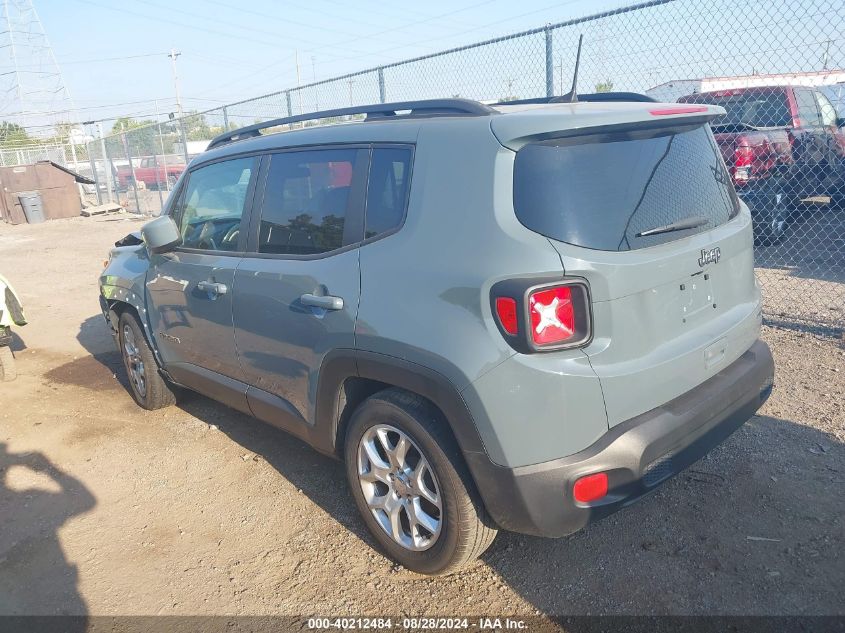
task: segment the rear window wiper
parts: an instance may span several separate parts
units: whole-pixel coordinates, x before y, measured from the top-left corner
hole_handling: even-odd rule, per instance
[[[644,237],[672,232],[697,228],[706,224],[711,220],[703,216],[692,216],[687,218],[665,225],[652,228],[635,234],[636,237]]]

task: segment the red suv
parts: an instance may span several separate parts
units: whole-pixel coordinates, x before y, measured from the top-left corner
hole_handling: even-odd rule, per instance
[[[787,215],[786,207],[794,208],[801,200],[814,196],[830,196],[833,205],[841,205],[845,191],[845,135],[839,130],[843,122],[824,93],[812,88],[796,86],[766,86],[699,93],[681,97],[678,102],[720,105],[726,109],[727,115],[712,123],[714,134],[738,192],[752,209],[759,237],[764,241],[774,242],[780,238]]]

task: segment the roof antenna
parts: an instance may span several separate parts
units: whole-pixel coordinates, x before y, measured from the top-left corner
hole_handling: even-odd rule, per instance
[[[572,82],[572,86],[570,92],[559,97],[554,98],[552,101],[558,103],[578,103],[577,92],[577,82],[580,60],[583,38],[583,32],[579,37],[576,59]]]

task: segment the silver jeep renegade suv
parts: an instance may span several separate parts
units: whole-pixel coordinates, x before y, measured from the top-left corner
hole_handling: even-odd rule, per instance
[[[484,552],[499,529],[558,538],[635,501],[712,449],[751,417],[771,393],[774,361],[760,339],[761,301],[754,271],[750,212],[737,197],[707,123],[724,110],[699,104],[660,104],[635,94],[582,95],[578,103],[555,103],[553,99],[491,106],[459,99],[384,104],[278,119],[217,137],[184,173],[160,217],[117,244],[100,279],[102,309],[122,352],[134,400],[149,410],[175,403],[174,386],[187,387],[302,438],[317,450],[345,460],[349,486],[363,519],[384,551],[409,569],[429,574],[449,572]]]

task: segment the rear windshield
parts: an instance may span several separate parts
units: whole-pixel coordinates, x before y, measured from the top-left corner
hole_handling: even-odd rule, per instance
[[[784,90],[779,88],[772,90],[751,90],[733,94],[706,93],[684,97],[681,101],[691,103],[701,103],[722,106],[726,111],[726,115],[714,121],[714,127],[748,126],[757,127],[781,127],[791,125],[792,121]]]
[[[730,220],[738,211],[738,200],[708,127],[700,126],[692,128],[600,134],[528,144],[517,152],[514,171],[514,204],[517,218],[528,228],[556,240],[592,249],[622,251],[649,247],[712,229]],[[656,233],[651,230],[691,219],[700,227]]]

